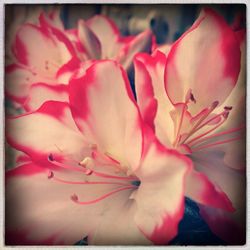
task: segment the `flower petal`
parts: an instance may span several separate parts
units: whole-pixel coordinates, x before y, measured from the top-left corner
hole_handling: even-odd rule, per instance
[[[14,46],[14,51],[15,55],[19,61],[23,64],[31,67],[33,71],[52,77],[53,77],[58,68],[64,63],[70,60],[72,55],[69,52],[65,43],[60,41],[61,38],[58,33],[57,36],[53,36],[49,30],[34,25],[28,24],[24,24],[19,30],[17,34]]]
[[[109,208],[101,218],[98,225],[94,231],[89,235],[88,240],[88,245],[139,245],[150,245],[153,243],[147,239],[144,235],[139,229],[136,224],[134,218],[137,208],[135,203],[132,199],[128,199],[131,193],[123,191],[121,193],[112,197],[112,203]]]
[[[110,155],[115,159],[128,166],[137,166],[141,157],[142,145],[142,132],[140,115],[135,101],[125,72],[118,64],[112,61],[99,61],[93,65],[88,69],[83,77],[71,80],[69,89],[70,97],[70,103],[73,115],[77,125],[86,137],[94,144],[98,145],[101,151]]]
[[[134,37],[132,40],[124,44],[121,49],[116,59],[117,61],[121,63],[123,67],[127,70],[131,69],[130,68],[135,55],[140,52],[149,52],[151,51],[152,37],[153,36],[151,31],[149,30],[147,30],[143,32]]]
[[[21,104],[26,100],[28,93],[30,87],[33,82],[36,82],[44,80],[47,82],[47,79],[40,76],[36,74],[30,70],[24,67],[14,64],[7,66],[6,69],[5,89],[7,97],[11,98],[14,101]]]
[[[134,62],[135,72],[135,83],[137,98],[137,102],[143,119],[154,131],[154,119],[156,114],[157,108],[157,101],[154,97],[154,93],[153,90],[151,77],[146,69],[146,68],[143,63],[139,60],[135,58]]]
[[[40,16],[40,24],[42,25],[46,24],[43,22],[47,22],[50,25],[55,27],[60,30],[64,30],[64,26],[62,21],[60,17],[60,10],[59,8],[55,8],[48,12],[48,14],[42,12]]]
[[[61,84],[49,85],[45,83],[35,83],[31,86],[28,97],[24,103],[24,107],[26,111],[32,111],[37,109],[45,102],[50,100],[55,101],[62,101],[60,102],[68,101],[68,97],[67,86],[63,84]]]
[[[87,20],[89,21],[85,22],[89,28],[96,36],[100,42],[101,44],[101,50],[102,54],[101,58],[105,59],[108,58],[112,58],[113,54],[113,50],[116,42],[118,41],[119,35],[119,31],[114,22],[110,19],[102,15],[97,15]]]
[[[137,208],[135,216],[136,223],[141,230],[150,240],[159,245],[168,243],[178,233],[178,224],[183,215],[184,209],[184,179],[187,172],[191,170],[192,165],[188,158],[177,153],[177,151],[170,151],[165,148],[155,140],[151,142],[140,167],[136,173],[141,182],[136,194],[132,196],[137,201]]]
[[[235,210],[234,209],[231,202],[225,193],[212,183],[211,182],[205,175],[196,171],[191,171],[188,175],[187,177],[186,188],[185,187],[186,193],[185,191],[186,196],[190,198],[196,202],[212,207],[224,209],[231,212]]]
[[[162,53],[160,51],[156,51],[152,56],[143,53],[137,54],[134,61],[135,69],[135,82],[138,104],[142,113],[143,119],[152,127],[153,127],[152,123],[154,123],[155,132],[160,141],[165,145],[170,146],[174,139],[174,125],[169,112],[173,109],[173,106],[169,100],[164,87],[164,72],[166,60],[166,56]],[[156,108],[155,100],[157,100],[157,111]]]
[[[202,210],[201,214],[203,215],[205,220],[206,220],[213,231],[215,233],[220,237],[229,243],[238,244],[242,244],[242,240],[245,236],[246,212],[246,179],[245,172],[238,171],[230,168],[224,163],[223,154],[224,153],[211,151],[209,152],[199,153],[194,160],[195,162],[195,168],[200,172],[205,174],[213,184],[217,186],[222,190],[223,190],[230,200],[232,204],[236,211],[230,213],[221,209],[215,209],[201,206]]]
[[[79,20],[78,25],[78,35],[79,39],[86,51],[89,57],[89,59],[100,59],[101,57],[101,46],[100,42],[96,36],[86,24],[85,24],[84,20]]]
[[[168,56],[165,73],[165,86],[170,99],[174,103],[185,101],[185,96],[190,88],[197,102],[189,107],[191,113],[196,112],[206,107],[211,105],[213,101],[217,101],[221,104],[230,93],[234,87],[236,83],[240,69],[240,50],[238,41],[235,34],[222,18],[210,9],[204,9],[197,21],[194,24],[182,37],[173,44]],[[207,35],[209,30],[209,36]]]
[[[56,181],[52,178],[49,180],[47,170],[37,165],[31,164],[27,164],[8,172],[6,180],[6,238],[7,244],[35,245],[39,244],[56,245],[71,245],[95,231],[95,229],[107,231],[107,227],[101,228],[100,223],[104,217],[111,218],[114,211],[118,211],[128,199],[129,195],[128,191],[123,191],[97,203],[82,205],[76,203],[71,200],[71,196],[74,194],[87,200],[93,199],[94,197],[117,188],[115,185],[94,185],[69,184]],[[61,174],[66,178],[70,179],[69,173],[61,173],[55,170],[55,176]],[[81,173],[77,178],[84,182],[84,177]],[[97,244],[102,241],[98,237],[94,242]],[[110,232],[115,232],[116,228],[110,228]]]
[[[245,32],[241,31],[241,39],[241,69],[237,83],[235,87],[231,93],[223,104],[225,106],[232,107],[226,123],[222,127],[219,131],[215,131],[217,132],[235,130],[241,128],[238,132],[241,139],[236,141],[233,141],[229,143],[221,145],[220,149],[225,152],[224,160],[227,165],[232,168],[244,170],[246,167],[246,160],[245,162],[246,156],[246,45]],[[232,132],[228,138],[232,137]],[[237,137],[235,133],[233,137]]]
[[[229,244],[236,245],[245,245],[246,241],[246,236],[245,219],[242,223],[242,226],[240,226],[234,221],[239,219],[236,218],[241,216],[241,217],[245,218],[245,208],[240,211],[236,212],[233,214],[226,212],[222,210],[212,208],[203,206],[200,205],[200,213],[203,218],[209,226],[210,228],[213,232],[215,234]]]
[[[7,129],[6,134],[7,140],[9,144],[18,150],[22,151],[31,157],[34,161],[38,161],[42,160],[48,163],[47,159],[50,154],[58,155],[58,156],[76,160],[82,160],[86,155],[86,145],[84,137],[79,132],[71,116],[69,107],[67,103],[52,101],[50,101],[45,103],[36,111],[13,118],[7,119],[6,128]]]

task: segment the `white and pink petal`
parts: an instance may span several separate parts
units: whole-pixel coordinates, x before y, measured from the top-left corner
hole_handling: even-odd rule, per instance
[[[69,88],[69,96],[72,113],[77,125],[87,139],[91,140],[91,144],[96,144],[102,152],[111,155],[111,157],[119,161],[126,166],[138,166],[141,157],[142,147],[142,128],[141,119],[128,79],[124,70],[114,61],[99,61],[90,66],[83,77],[71,80]]]
[[[34,162],[41,161],[46,165],[49,164],[48,158],[51,154],[55,157],[65,161],[80,161],[90,153],[85,139],[78,130],[72,118],[68,103],[63,102],[49,101],[42,105],[39,109],[33,112],[22,115],[18,117],[8,118],[6,122],[6,138],[10,145],[19,150],[27,154]]]
[[[211,105],[213,101],[217,101],[221,104],[231,92],[235,85],[240,71],[240,50],[239,43],[235,34],[222,18],[214,11],[206,8],[202,12],[199,17],[190,29],[179,39],[173,44],[168,55],[165,73],[165,86],[170,99],[173,103],[184,102],[186,93],[191,89],[197,103],[189,106],[189,108],[192,114],[202,109]],[[208,37],[207,33],[208,29],[211,31]]]
[[[137,192],[133,196],[137,204],[137,209],[135,215],[135,220],[138,226],[145,236],[155,244],[162,245],[166,244],[178,234],[178,225],[184,213],[184,193],[185,177],[188,172],[191,171],[192,165],[191,161],[187,158],[179,154],[175,151],[168,150],[161,145],[160,143],[153,139],[149,143],[144,156],[141,167],[136,172],[141,182]]]
[[[91,184],[91,180],[88,176],[88,182],[85,182],[85,178],[81,173],[76,176],[66,172],[56,171],[53,172],[54,177],[48,176],[48,170],[41,166],[33,164],[26,164],[6,173],[6,181],[6,242],[11,245],[15,244],[22,245],[72,245],[84,237],[89,236],[92,243],[96,244],[103,243],[101,235],[110,229],[111,235],[115,235],[116,227],[107,227],[103,228],[100,223],[105,221],[104,217],[109,220],[122,206],[125,212],[124,217],[128,213],[125,209],[127,200],[130,194],[126,190],[98,202],[87,202],[95,199],[109,192],[116,190],[119,186],[111,184]],[[86,205],[77,203],[72,197],[74,194],[85,201]],[[126,224],[128,227],[119,232],[121,236],[128,229],[130,224]],[[130,238],[135,239],[132,233],[127,240],[128,243]],[[73,177],[77,177],[75,180],[79,183],[73,184]],[[125,240],[120,238],[118,244]],[[64,182],[58,180],[58,175],[60,179],[64,179]],[[98,235],[93,236],[93,232]],[[116,243],[115,239],[112,240]]]

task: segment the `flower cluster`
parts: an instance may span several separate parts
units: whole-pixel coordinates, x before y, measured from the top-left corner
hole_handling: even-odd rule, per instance
[[[215,234],[229,244],[244,244],[245,238],[245,91],[245,31],[232,29],[217,13],[210,9],[204,9],[192,26],[173,44],[158,47],[151,31],[147,30],[135,36],[122,37],[113,21],[99,14],[86,21],[80,19],[76,28],[69,30],[64,28],[57,11],[42,14],[28,23],[20,25],[14,37],[11,52],[11,63],[6,68],[6,97],[23,110],[23,114],[6,118],[6,140],[18,153],[15,168],[6,171],[6,243],[26,245],[71,245],[87,236],[89,245],[157,245],[168,244],[178,233],[178,226],[184,212],[184,198],[188,197],[197,203],[201,215]],[[135,97],[128,75],[134,71]]]

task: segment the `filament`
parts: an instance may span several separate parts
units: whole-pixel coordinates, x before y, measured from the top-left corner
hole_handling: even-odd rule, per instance
[[[129,187],[125,187],[114,190],[96,199],[88,201],[80,201],[78,200],[78,196],[75,194],[71,196],[71,200],[76,203],[82,205],[86,205],[93,204],[105,199],[106,198],[112,195],[121,191],[123,191],[131,189],[135,189],[137,187],[135,186],[127,186]]]

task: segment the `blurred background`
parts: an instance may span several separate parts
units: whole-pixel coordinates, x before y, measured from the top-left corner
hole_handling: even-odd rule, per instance
[[[199,14],[200,10],[206,6],[214,9],[222,15],[229,24],[238,28],[245,26],[245,4],[215,4],[211,5],[193,4],[106,4],[102,5],[98,4],[78,4],[64,5],[60,4],[54,5],[25,5],[7,4],[5,10],[6,40],[7,42],[12,27],[27,21],[31,18],[39,15],[41,10],[47,11],[56,8],[61,10],[61,17],[64,23],[66,29],[76,27],[78,19],[87,19],[96,14],[103,14],[114,20],[123,35],[132,35],[140,33],[147,28],[151,28],[154,33],[159,44],[166,43],[170,43],[177,39],[182,33],[190,27]]]
[[[189,4],[107,4],[103,5],[97,4],[71,4],[64,5],[60,4],[52,5],[25,5],[7,4],[5,7],[5,57],[7,63],[10,51],[13,35],[16,31],[19,25],[23,23],[38,17],[41,10],[47,12],[53,9],[60,9],[60,15],[66,29],[70,29],[76,27],[78,19],[87,19],[97,14],[103,14],[114,20],[120,31],[123,36],[138,34],[149,27],[154,33],[158,44],[172,43],[182,35],[193,23],[199,14],[201,9],[206,6],[214,9],[223,16],[228,23],[235,30],[245,28],[246,22],[246,9],[245,5],[239,4],[215,4],[211,5]],[[225,242],[214,236],[206,224],[199,215],[199,208],[193,201],[187,198],[185,206],[185,215],[179,226],[179,235],[170,243],[173,245],[225,245]],[[9,168],[13,165],[14,156],[15,152],[9,149],[6,143],[6,167]],[[87,238],[79,240],[75,245],[87,245]]]

